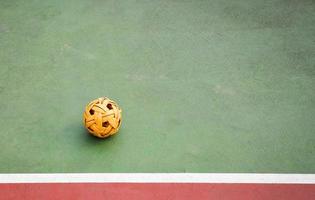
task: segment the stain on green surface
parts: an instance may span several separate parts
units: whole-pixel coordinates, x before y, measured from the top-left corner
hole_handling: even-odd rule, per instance
[[[218,172],[262,172],[315,173],[315,3],[311,0],[230,1],[226,0],[200,1],[60,1],[17,1],[1,0],[0,8],[0,172]],[[85,104],[100,96],[107,96],[117,101],[123,110],[123,124],[119,134],[107,140],[102,140],[89,136],[84,130],[81,117]]]

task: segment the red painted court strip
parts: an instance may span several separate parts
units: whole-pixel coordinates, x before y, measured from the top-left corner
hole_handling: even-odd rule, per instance
[[[91,199],[95,200],[102,199],[125,200],[164,199],[181,199],[179,200],[206,199],[235,200],[310,200],[315,199],[315,184],[229,184],[187,183],[128,183],[17,183],[5,184],[0,184],[0,199],[24,199],[29,200],[43,199],[47,200],[58,199],[78,200],[83,199]]]

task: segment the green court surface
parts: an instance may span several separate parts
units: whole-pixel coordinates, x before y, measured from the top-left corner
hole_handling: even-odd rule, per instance
[[[230,0],[162,1],[102,1],[98,0],[56,1],[22,1],[1,0],[0,6],[0,173],[35,172],[252,172],[285,173],[315,173],[315,2],[311,0],[248,0],[234,1]],[[123,123],[119,134],[106,140],[102,140],[88,135],[82,125],[82,116],[86,103],[101,96],[107,96],[118,102],[123,110]]]

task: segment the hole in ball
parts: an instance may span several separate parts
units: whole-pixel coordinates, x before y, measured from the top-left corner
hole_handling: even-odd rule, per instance
[[[103,122],[102,125],[104,127],[108,127],[109,123],[110,122],[105,121],[107,122]]]
[[[114,108],[113,107],[112,104],[107,104],[107,108],[110,110]]]
[[[90,109],[89,112],[92,116],[95,112],[93,109]]]

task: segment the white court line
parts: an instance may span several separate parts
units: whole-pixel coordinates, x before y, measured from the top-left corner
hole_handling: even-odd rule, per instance
[[[255,183],[278,184],[315,184],[315,174],[270,174],[248,173],[46,173],[39,173],[35,174],[0,174],[0,183]]]

